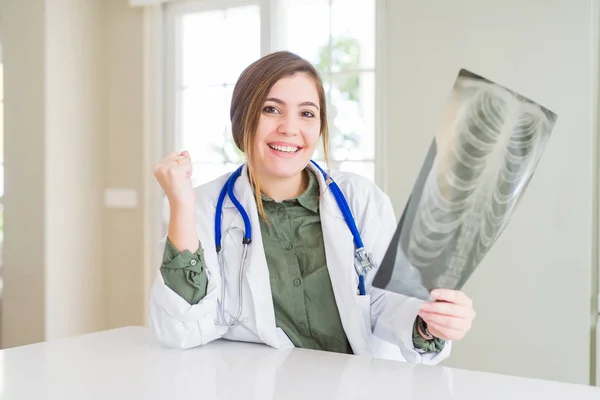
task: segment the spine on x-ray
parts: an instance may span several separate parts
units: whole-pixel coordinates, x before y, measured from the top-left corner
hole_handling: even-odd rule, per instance
[[[467,98],[461,104],[454,129],[452,142],[442,157],[437,157],[426,182],[409,239],[408,255],[413,265],[419,268],[443,268],[437,264],[443,261],[445,272],[438,277],[436,287],[457,287],[481,260],[507,224],[509,216],[518,202],[520,193],[530,177],[547,134],[548,116],[536,105],[515,95],[504,89],[484,81],[473,81],[465,91]]]

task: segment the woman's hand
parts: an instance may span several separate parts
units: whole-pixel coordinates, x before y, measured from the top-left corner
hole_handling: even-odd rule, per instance
[[[192,168],[190,156],[186,150],[179,154],[173,153],[166,157],[157,164],[154,169],[154,175],[167,197],[171,206],[179,207],[184,206],[188,207],[193,206],[195,199],[195,193],[191,182]]]
[[[446,289],[436,289],[431,292],[436,301],[424,303],[419,311],[419,315],[427,324],[427,330],[436,337],[446,340],[461,340],[470,329],[476,314],[473,308],[471,299],[461,291]]]
[[[177,249],[182,252],[188,250],[193,253],[197,251],[199,247],[199,242],[195,224],[195,193],[191,182],[192,166],[189,152],[185,151],[180,154],[174,153],[166,157],[157,164],[154,169],[154,175],[168,198],[170,210],[170,214],[168,232],[168,238]]]

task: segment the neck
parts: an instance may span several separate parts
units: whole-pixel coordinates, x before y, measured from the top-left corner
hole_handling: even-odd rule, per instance
[[[308,183],[308,178],[307,171],[304,170],[293,176],[287,178],[283,178],[268,176],[258,176],[260,183],[260,188],[261,192],[272,199],[277,202],[296,198],[304,192]]]

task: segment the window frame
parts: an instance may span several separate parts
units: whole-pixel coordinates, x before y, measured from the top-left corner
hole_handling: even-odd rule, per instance
[[[173,152],[181,147],[181,104],[180,92],[176,89],[181,81],[179,74],[181,69],[178,63],[181,59],[180,36],[178,20],[187,13],[220,10],[231,7],[254,5],[260,6],[261,30],[261,56],[265,55],[277,47],[271,35],[278,23],[274,20],[277,14],[278,0],[185,0],[185,1],[169,3],[164,8],[165,46],[164,85],[165,89],[164,118],[162,145],[166,154]],[[348,75],[359,75],[363,73],[373,73],[375,82],[374,136],[374,157],[361,160],[329,160],[330,166],[335,168],[341,163],[367,162],[373,164],[374,172],[373,180],[383,188],[385,184],[382,168],[386,163],[381,153],[385,148],[382,142],[381,108],[377,105],[381,100],[380,85],[380,62],[382,30],[382,0],[375,0],[375,63],[374,68],[360,68],[336,72],[328,71],[327,78],[338,77]],[[331,45],[332,36],[330,31],[328,39]],[[329,0],[329,8],[333,1]]]
[[[178,20],[186,13],[211,11],[234,7],[256,5],[260,6],[261,30],[261,56],[267,54],[270,44],[270,24],[264,24],[263,20],[270,21],[270,10],[272,0],[186,0],[186,1],[170,3],[164,7],[164,49],[165,53],[164,74],[164,85],[165,89],[164,104],[164,121],[162,145],[167,154],[172,152],[181,147],[181,136],[177,133],[181,132],[181,116],[178,112],[181,108],[181,99],[177,88],[181,81],[179,60],[181,60],[180,35]]]

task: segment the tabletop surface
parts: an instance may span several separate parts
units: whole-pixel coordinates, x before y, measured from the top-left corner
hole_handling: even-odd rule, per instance
[[[203,347],[183,351],[165,348],[158,344],[148,329],[141,327],[129,327],[9,349],[0,351],[0,366],[4,372],[0,375],[0,399],[192,399],[303,399],[383,399],[440,400],[448,399],[471,400],[522,399],[567,400],[600,400],[600,388],[515,377],[436,366],[411,365],[406,363],[301,349],[276,350],[263,345],[222,341],[217,341]]]

